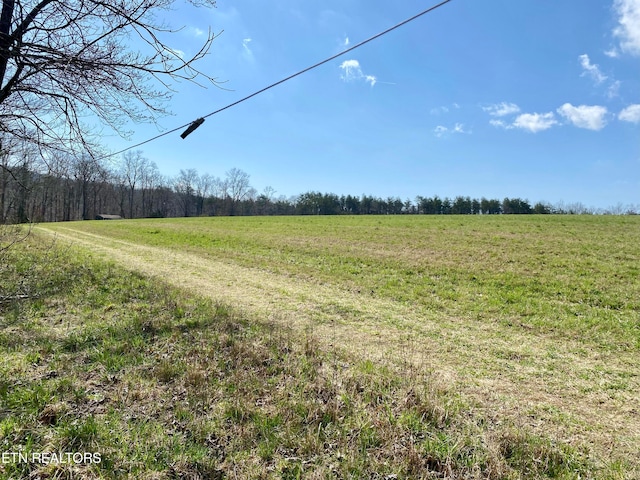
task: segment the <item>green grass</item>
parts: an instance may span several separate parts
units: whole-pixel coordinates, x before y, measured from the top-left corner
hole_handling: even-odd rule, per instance
[[[291,278],[294,282],[349,291],[364,303],[380,300],[415,313],[431,330],[406,329],[395,316],[392,324],[402,332],[389,357],[364,357],[333,338],[331,347],[314,333],[256,317],[242,305],[229,306],[177,288],[72,249],[46,248],[46,237],[31,238],[3,255],[9,289],[21,275],[20,262],[40,265],[37,277],[26,276],[32,298],[3,303],[0,312],[0,451],[99,451],[102,463],[76,465],[0,464],[0,478],[48,477],[53,478],[461,478],[519,479],[524,478],[631,478],[637,471],[638,438],[623,436],[610,446],[593,443],[603,435],[594,419],[579,417],[566,403],[591,396],[632,423],[638,376],[638,285],[639,221],[629,217],[520,217],[516,218],[342,217],[337,218],[206,219],[60,224],[53,228],[72,228],[169,249]],[[319,306],[327,316],[358,324],[359,306],[337,300]],[[553,393],[553,388],[566,382],[584,389],[569,399]],[[430,340],[425,332],[439,335],[439,350],[421,350]],[[503,377],[522,392],[494,389]],[[539,397],[543,400],[508,406],[514,398]],[[441,369],[455,371],[458,379],[442,376]],[[587,369],[572,370],[579,361],[590,362]],[[510,339],[532,339],[533,343],[508,343]]]
[[[636,217],[562,216],[389,217],[280,217],[175,219],[112,223],[88,222],[72,227],[113,238],[213,257],[237,264],[338,286],[371,295],[468,318],[488,319],[506,324],[522,322],[541,332],[590,337],[600,345],[606,344],[613,349],[638,349],[640,338],[637,319],[640,306],[640,219]]]

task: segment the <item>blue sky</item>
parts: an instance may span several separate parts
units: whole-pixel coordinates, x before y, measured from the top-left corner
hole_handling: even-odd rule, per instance
[[[340,194],[369,194],[413,199],[418,195],[489,197],[519,196],[533,202],[577,202],[596,207],[640,203],[640,0],[557,0],[551,3],[531,0],[453,0],[437,10],[331,62],[210,118],[184,141],[177,132],[138,148],[169,177],[188,167],[222,178],[234,166],[247,172],[259,193],[268,185],[286,197],[312,190]],[[224,89],[179,83],[168,107],[174,115],[160,119],[162,128],[171,129],[207,114],[359,42],[429,7],[434,3],[422,1],[393,2],[354,0],[297,1],[293,0],[219,0],[217,9],[197,9],[178,1],[167,19],[173,27],[183,27],[170,41],[174,49],[188,55],[197,52],[208,29],[220,35],[198,68],[224,82]],[[103,143],[115,152],[160,133],[155,125],[134,125],[130,140],[107,135]]]

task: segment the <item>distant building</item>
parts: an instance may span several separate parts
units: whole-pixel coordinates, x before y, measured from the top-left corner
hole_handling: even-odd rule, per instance
[[[98,220],[119,220],[123,218],[119,215],[102,214],[98,214],[95,219]]]

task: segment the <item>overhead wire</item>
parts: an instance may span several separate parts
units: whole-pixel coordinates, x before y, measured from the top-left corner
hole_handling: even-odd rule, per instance
[[[200,125],[205,119],[237,105],[250,99],[268,90],[288,81],[350,52],[413,21],[424,15],[433,11],[452,1],[453,0],[444,0],[439,3],[426,9],[415,15],[402,21],[387,29],[372,36],[317,63],[295,73],[255,92],[223,107],[212,112],[202,116],[195,120],[155,136],[144,141],[128,147],[117,152],[105,155],[99,159],[109,158],[141,146],[188,127],[190,127],[197,123],[196,127]]]

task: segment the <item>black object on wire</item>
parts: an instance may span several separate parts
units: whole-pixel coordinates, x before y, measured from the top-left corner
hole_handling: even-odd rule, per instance
[[[181,135],[181,138],[184,139],[197,128],[204,122],[204,118],[199,118],[193,122]]]

